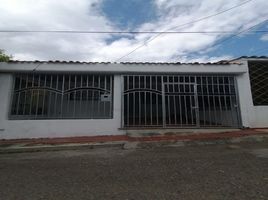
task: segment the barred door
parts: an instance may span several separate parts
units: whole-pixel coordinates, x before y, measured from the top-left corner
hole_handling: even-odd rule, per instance
[[[233,128],[240,127],[241,121],[240,122],[239,107],[235,80],[235,76],[231,75],[146,75],[131,75],[124,76],[123,93],[123,114],[122,127],[176,127],[180,128],[197,127],[229,127]]]
[[[197,91],[197,85],[194,83],[164,83],[164,97],[165,103],[164,107],[165,113],[165,121],[164,126],[169,127],[194,127],[199,126],[198,122],[199,122],[198,112]]]

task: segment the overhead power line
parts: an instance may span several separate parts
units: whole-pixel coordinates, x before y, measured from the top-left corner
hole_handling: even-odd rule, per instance
[[[179,28],[179,27],[183,27],[187,25],[193,24],[207,19],[217,16],[234,9],[242,6],[254,0],[247,0],[249,1],[245,1],[240,4],[237,5],[229,8],[230,9],[223,10],[217,13],[200,18],[186,23],[175,26],[164,31],[151,38],[148,39],[142,42],[142,44],[138,46],[128,53],[115,60],[115,62],[117,62],[133,53],[158,37],[163,34],[167,31]]]
[[[0,30],[0,33],[54,33],[81,34],[160,34],[158,33],[165,34],[229,34],[236,33],[233,31],[164,31],[166,32],[160,31],[77,31],[59,30]],[[258,30],[254,31],[249,32],[251,33],[267,33],[268,31],[268,30]]]
[[[224,39],[220,41],[213,44],[210,48],[221,44],[232,39],[233,38],[237,36],[252,30],[253,29],[261,25],[262,24],[266,23],[267,21],[268,23],[268,19],[266,19],[254,25],[249,27],[249,28],[246,29],[236,33],[237,34],[231,35],[231,36]]]

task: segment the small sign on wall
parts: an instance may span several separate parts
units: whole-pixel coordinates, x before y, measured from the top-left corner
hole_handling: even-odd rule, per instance
[[[101,94],[101,101],[103,102],[107,102],[111,101],[111,95],[109,94]]]

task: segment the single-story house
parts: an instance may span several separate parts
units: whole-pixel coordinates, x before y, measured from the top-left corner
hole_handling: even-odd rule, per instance
[[[12,61],[0,63],[0,139],[59,137],[80,136],[111,135],[124,135],[128,130],[159,129],[207,129],[240,128],[244,127],[257,128],[268,127],[268,57],[241,57],[235,60],[210,63],[170,63],[126,62],[116,63],[57,61]]]

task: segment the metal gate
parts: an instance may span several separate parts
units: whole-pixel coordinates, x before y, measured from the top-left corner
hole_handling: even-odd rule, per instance
[[[197,127],[199,122],[198,117],[198,113],[197,90],[197,85],[194,83],[164,83],[164,108],[165,112],[164,121],[164,126],[169,127]]]
[[[123,115],[122,126],[125,127],[171,127],[177,128],[192,127],[239,127],[240,123],[239,108],[237,100],[235,77],[230,75],[196,75],[178,75],[174,76],[166,75],[132,75],[123,77],[124,82],[123,87]]]

